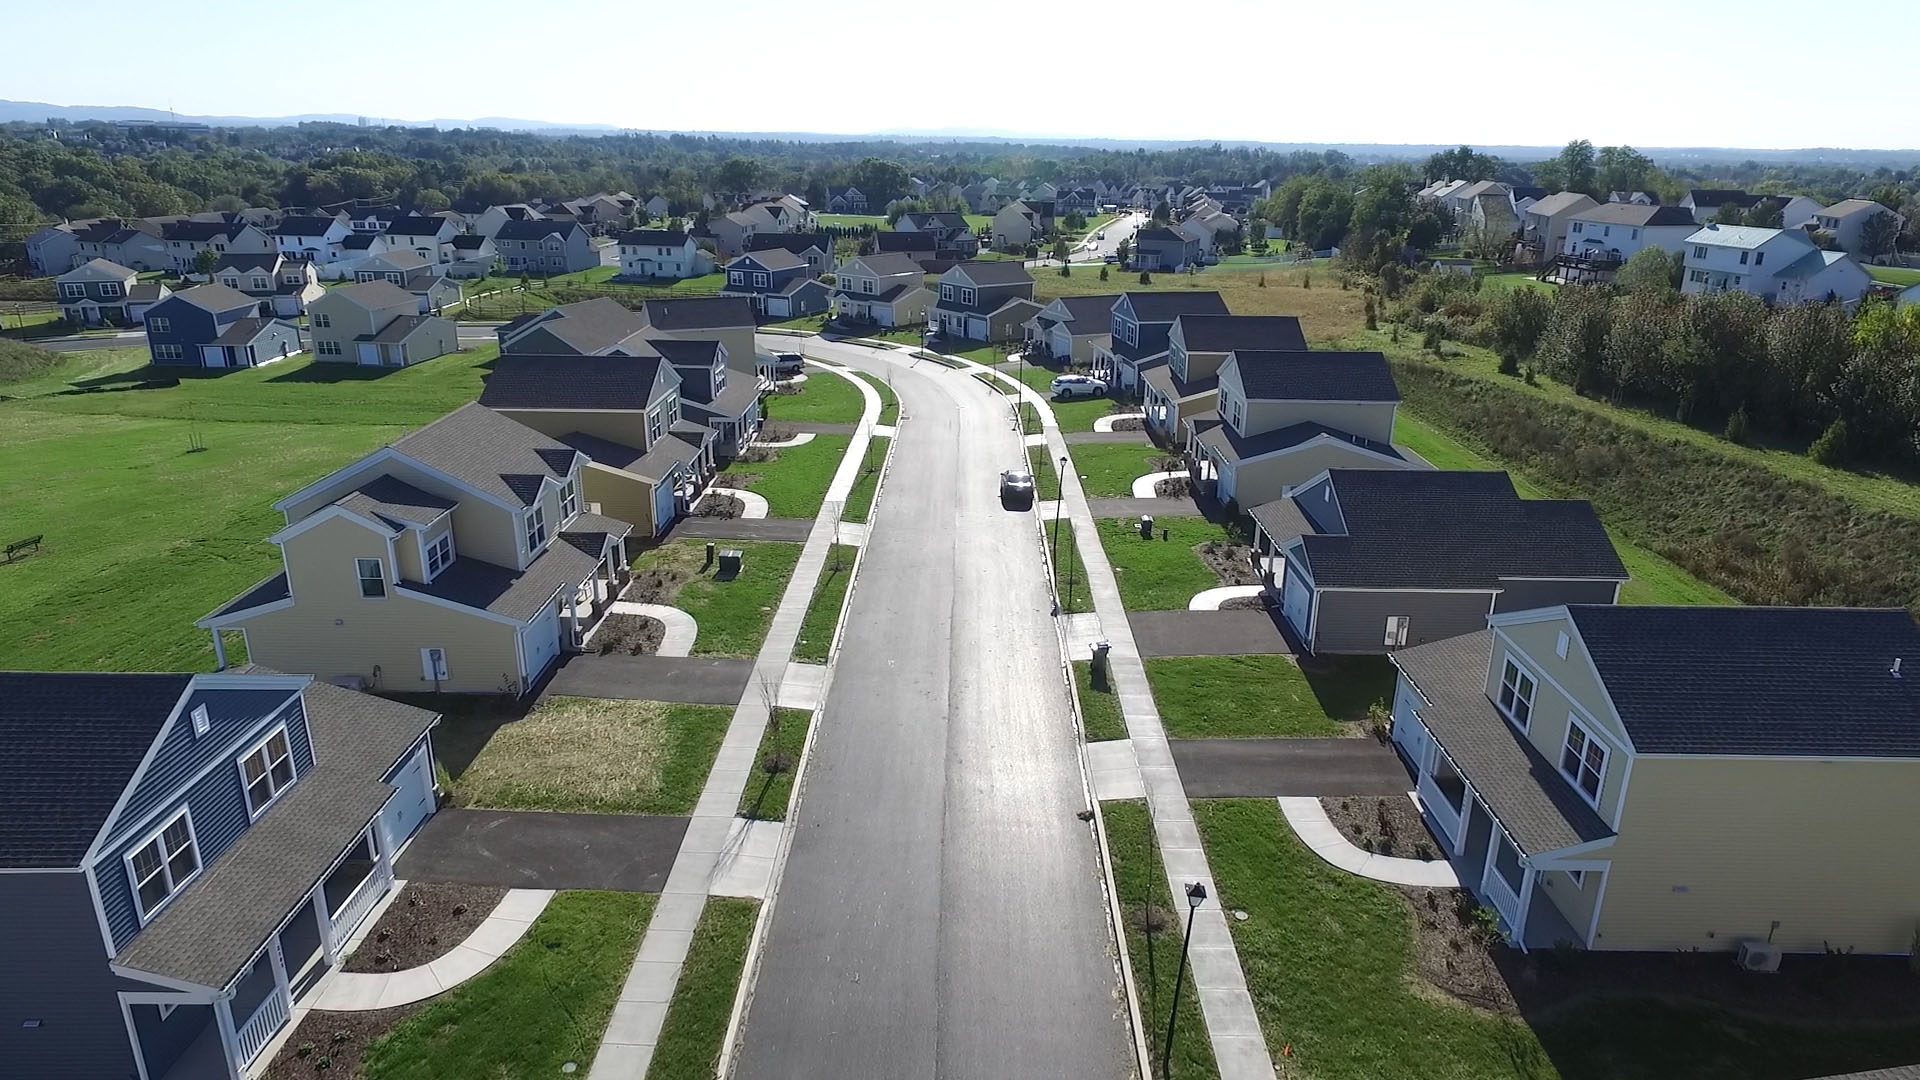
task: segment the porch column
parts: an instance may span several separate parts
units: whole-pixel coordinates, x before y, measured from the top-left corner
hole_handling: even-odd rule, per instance
[[[224,647],[223,633],[221,629],[216,627],[211,630],[213,648],[215,653],[217,666],[216,670],[224,670],[228,667],[228,663]]]
[[[239,1051],[236,1026],[231,1013],[231,993],[218,997],[213,1006],[217,1025],[223,1048],[227,1069],[228,1080],[243,1080],[243,1067],[239,1061]]]
[[[1536,870],[1523,858],[1523,878],[1519,892],[1520,897],[1514,932],[1515,942],[1525,949],[1525,930],[1529,916],[1530,902],[1537,874]]]
[[[1480,881],[1481,891],[1485,891],[1484,884],[1487,878],[1494,875],[1497,852],[1504,841],[1502,833],[1497,821],[1490,820],[1489,838]]]
[[[268,941],[267,953],[275,976],[276,991],[287,1004],[290,1016],[292,1002],[290,988],[290,981],[286,968],[278,931]]]
[[[1466,845],[1472,817],[1472,813],[1476,800],[1470,790],[1463,793],[1463,799],[1461,813],[1461,824],[1453,843],[1453,850],[1452,855],[1457,858],[1463,855]],[[1435,753],[1439,751],[1436,746]]]
[[[565,614],[568,622],[569,632],[569,646],[577,648],[579,645],[579,623],[577,611],[577,587],[573,590],[568,590],[565,602]]]
[[[340,956],[333,946],[331,931],[331,916],[327,908],[323,886],[315,889],[311,904],[316,920],[324,956],[329,967],[338,967],[340,960]]]

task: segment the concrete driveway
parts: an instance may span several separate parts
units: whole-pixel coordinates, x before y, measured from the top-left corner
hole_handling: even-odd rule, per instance
[[[1172,740],[1169,744],[1189,798],[1378,795],[1401,795],[1411,790],[1414,783],[1395,751],[1371,738],[1289,738],[1285,739],[1234,739]]]
[[[1128,617],[1140,655],[1144,658],[1239,655],[1292,655],[1297,651],[1279,624],[1277,612],[1253,609],[1132,612]]]
[[[551,678],[541,695],[654,701],[695,704],[737,705],[749,681],[753,661],[696,657],[673,657],[586,653],[572,656]]]
[[[395,869],[396,876],[409,880],[444,881],[513,888],[590,889],[658,893],[663,887],[688,824],[687,818],[531,812],[446,808],[427,821],[404,852]]]

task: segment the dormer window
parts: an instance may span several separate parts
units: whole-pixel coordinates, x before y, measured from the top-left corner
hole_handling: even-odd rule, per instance
[[[546,525],[542,508],[537,505],[530,508],[526,516],[526,531],[525,536],[528,554],[538,551],[547,539]]]
[[[239,765],[245,789],[250,819],[257,819],[267,806],[291,785],[296,777],[286,729],[282,726],[242,756]]]
[[[426,574],[429,581],[438,576],[454,559],[454,549],[452,532],[451,529],[426,547]]]
[[[578,511],[578,478],[570,478],[563,487],[561,493],[561,507],[563,520],[572,518]]]
[[[1508,659],[1505,663],[1498,701],[1501,711],[1523,731],[1527,730],[1537,683],[1528,671],[1521,668],[1513,659]]]
[[[125,860],[142,923],[149,921],[163,906],[198,874],[200,867],[195,838],[188,810],[184,809],[145,841],[127,853]]]
[[[1242,403],[1237,397],[1229,398],[1229,422],[1232,428],[1237,432],[1241,431],[1243,423]]]

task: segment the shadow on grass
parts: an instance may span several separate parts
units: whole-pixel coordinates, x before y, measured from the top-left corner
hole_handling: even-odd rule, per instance
[[[302,367],[285,371],[272,377],[267,381],[277,383],[303,383],[326,384],[376,381],[407,368],[370,365],[347,361],[316,361]]]
[[[539,693],[531,693],[516,700],[502,696],[420,693],[384,693],[382,697],[440,714],[442,719],[432,732],[434,759],[450,780],[459,780],[481,754],[499,729],[525,717],[537,702]]]
[[[1389,711],[1397,683],[1397,671],[1385,656],[1351,656],[1323,658],[1299,655],[1301,671],[1324,712],[1336,720],[1356,722],[1364,721],[1374,706]],[[1291,644],[1297,646],[1297,640],[1277,610],[1273,609],[1273,617]]]

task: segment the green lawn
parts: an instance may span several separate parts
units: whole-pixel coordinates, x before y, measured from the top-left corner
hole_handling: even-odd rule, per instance
[[[827,659],[852,575],[859,548],[852,545],[834,544],[830,548],[824,569],[813,594],[793,652],[793,659],[800,662],[824,663]]]
[[[860,337],[852,340],[864,342],[878,341],[916,346],[922,345],[924,340],[923,328],[915,326],[878,329],[874,332],[865,333]]]
[[[817,224],[824,227],[849,228],[857,228],[868,226],[882,230],[891,228],[884,215],[838,214],[821,213],[816,215]]]
[[[774,708],[755,757],[756,775],[749,778],[739,803],[738,816],[759,820],[786,820],[794,782],[813,715],[811,711],[797,708]]]
[[[1091,612],[1093,605],[1084,564],[1076,546],[1072,521],[1063,519],[1056,522],[1045,523],[1050,545],[1056,535],[1058,542],[1052,551],[1056,595],[1061,601],[1062,609],[1068,613]]]
[[[1092,431],[1095,420],[1114,411],[1117,403],[1107,397],[1066,400],[1054,400],[1051,395],[1051,382],[1063,370],[1029,363],[1002,365],[999,370],[1018,379],[1047,398],[1057,424],[1063,432],[1080,431]]]
[[[523,939],[488,971],[433,1000],[424,1010],[405,1020],[371,1048],[363,1065],[368,1080],[466,1080],[476,1077],[560,1076],[566,1064],[574,1062],[581,1076],[589,1069],[657,897],[640,893],[567,892],[556,896]]]
[[[14,311],[8,309],[6,304],[0,302],[0,336],[23,340],[30,340],[87,332],[66,324],[59,310]],[[102,334],[113,332],[110,330],[96,331]]]
[[[1337,736],[1352,733],[1372,706],[1389,707],[1395,685],[1395,672],[1384,657],[1358,657],[1308,661],[1310,671],[1282,656],[1212,656],[1151,659],[1143,663],[1169,738],[1245,738]]]
[[[852,424],[860,421],[864,408],[864,397],[853,381],[817,367],[809,367],[806,381],[801,384],[797,393],[778,392],[762,399],[768,422],[840,423]]]
[[[1060,471],[1046,446],[1029,446],[1026,451],[1030,473],[1034,476],[1036,501],[1058,501],[1061,495]]]
[[[1117,694],[1109,679],[1102,679],[1096,685],[1091,660],[1075,660],[1073,664],[1075,685],[1083,719],[1085,738],[1090,742],[1123,739],[1129,737]]]
[[[1207,541],[1229,542],[1230,536],[1222,526],[1199,517],[1164,517],[1156,519],[1154,538],[1142,538],[1136,520],[1106,519],[1097,522],[1101,542],[1113,567],[1123,604],[1131,611],[1185,610],[1194,594],[1220,586],[1220,578],[1202,562],[1195,547]],[[1169,535],[1165,541],[1159,537],[1163,530]]]
[[[501,809],[558,812],[684,815],[692,812],[730,722],[732,710],[728,707],[620,700],[546,697],[526,717],[505,725],[486,709],[446,711],[433,743],[459,805]]]
[[[750,658],[759,652],[781,597],[798,560],[801,544],[725,541],[720,547],[742,550],[744,563],[740,577],[730,580],[718,580],[716,567],[703,569],[705,540],[679,540],[649,550],[632,560],[636,573],[658,568],[677,570],[688,576],[670,603],[691,613],[700,628],[693,655]]]
[[[848,435],[822,435],[802,445],[771,450],[775,458],[770,461],[737,460],[715,478],[715,486],[752,490],[767,499],[770,517],[813,519],[824,505],[826,492],[852,440]]]
[[[1182,918],[1174,912],[1148,808],[1142,800],[1101,803],[1114,884],[1123,916],[1129,962],[1137,991],[1148,1048],[1156,1068],[1161,1060],[1182,952]],[[1190,968],[1181,982],[1170,1076],[1176,1080],[1206,1080],[1219,1077]],[[1159,913],[1150,938],[1145,915],[1150,909]]]
[[[1609,529],[1609,534],[1631,577],[1622,589],[1620,599],[1624,604],[1733,604],[1735,600],[1719,588],[1697,578],[1668,559],[1626,540],[1617,530]],[[1456,440],[1404,409],[1398,415],[1395,428],[1396,442],[1426,459],[1437,468],[1449,470],[1499,470],[1505,466]],[[1526,498],[1553,497],[1518,474],[1510,474],[1517,491]]]
[[[1518,271],[1511,271],[1483,275],[1481,279],[1483,290],[1506,291],[1515,288],[1530,288],[1550,294],[1559,290],[1556,283],[1539,281],[1532,272]]]
[[[890,440],[883,437],[869,438],[868,448],[861,470],[843,505],[842,519],[851,522],[863,523],[869,521],[881,473]]]
[[[1920,269],[1884,266],[1868,266],[1864,268],[1874,280],[1904,287],[1920,284]]]
[[[745,964],[746,954],[760,905],[753,900],[716,897],[708,899],[695,932],[647,1073],[647,1080],[709,1080],[720,1073],[718,1057]]]
[[[1074,467],[1081,477],[1085,496],[1089,499],[1107,497],[1125,497],[1131,494],[1133,481],[1142,476],[1162,470],[1162,460],[1168,457],[1168,452],[1149,445],[1109,444],[1081,444],[1068,448]]]
[[[860,377],[874,387],[882,402],[882,408],[876,421],[878,425],[889,426],[897,425],[899,414],[899,404],[897,395],[887,379],[863,371]]]

